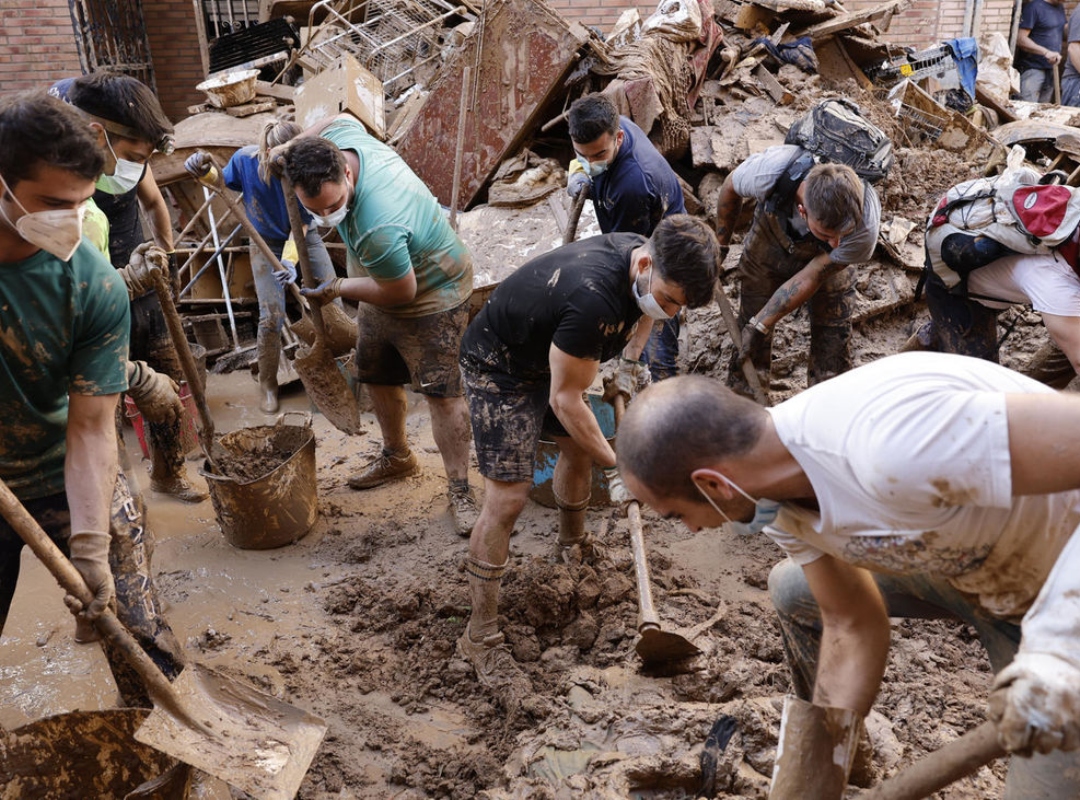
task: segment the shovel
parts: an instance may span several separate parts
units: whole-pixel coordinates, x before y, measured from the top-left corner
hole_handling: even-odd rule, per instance
[[[328,420],[341,431],[351,434],[359,434],[362,429],[357,401],[341,373],[327,344],[327,332],[321,307],[313,302],[308,305],[315,332],[315,340],[310,346],[298,349],[293,365],[300,377],[311,399]],[[316,286],[310,263],[298,202],[291,182],[286,175],[281,175],[294,241],[296,245],[300,268],[305,286],[312,289]]]
[[[638,629],[640,636],[634,648],[647,668],[696,656],[701,652],[699,648],[682,635],[662,630],[659,617],[655,609],[651,590],[649,569],[645,549],[639,502],[633,501],[628,505],[627,513],[639,601],[639,612]],[[615,398],[616,428],[621,419],[624,409],[624,398],[620,395]]]
[[[588,186],[584,186],[575,198],[568,217],[567,226],[564,233],[563,245],[571,243],[576,240],[577,232],[577,228],[584,205],[590,194]]]
[[[172,684],[109,609],[94,621],[101,634],[120,650],[143,680],[156,706],[135,734],[136,740],[220,779],[253,796],[270,800],[288,800],[295,796],[327,728],[322,720],[260,691],[195,664],[189,664]],[[93,597],[80,574],[1,480],[0,483],[0,513],[44,564],[64,590],[88,606]]]
[[[741,335],[736,316],[719,280],[718,279],[714,291],[714,297],[720,310],[733,345],[737,350],[741,343]],[[756,369],[749,358],[745,358],[740,361],[740,366],[754,395],[757,402],[764,406],[768,406],[768,399]]]
[[[993,722],[987,721],[955,740],[947,744],[915,764],[884,781],[879,785],[859,795],[859,800],[921,800],[997,758],[1007,754],[998,742],[996,726]]]

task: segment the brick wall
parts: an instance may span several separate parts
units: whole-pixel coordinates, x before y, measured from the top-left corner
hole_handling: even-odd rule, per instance
[[[595,26],[604,34],[608,33],[624,10],[636,7],[643,19],[650,15],[657,7],[657,3],[636,4],[632,2],[617,2],[613,0],[547,0],[548,4],[565,18],[574,20],[588,26]]]
[[[28,89],[46,87],[57,79],[81,74],[81,70],[67,0],[38,0],[33,4],[5,2],[0,10],[0,95]]]
[[[205,95],[193,88],[205,78],[202,65],[193,3],[173,0],[143,0],[143,10],[152,57],[159,100],[165,113],[174,123],[187,116],[187,106],[206,101]]]

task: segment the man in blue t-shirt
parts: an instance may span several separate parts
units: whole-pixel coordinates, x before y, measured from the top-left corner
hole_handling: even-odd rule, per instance
[[[570,137],[577,157],[571,162],[567,190],[573,198],[587,185],[591,185],[590,194],[602,233],[627,232],[650,236],[662,218],[685,212],[683,193],[676,173],[639,127],[628,118],[620,116],[612,100],[605,95],[597,93],[584,96],[573,103],[568,115]],[[648,364],[652,378],[657,380],[670,377],[677,372],[679,321],[676,315],[654,326],[643,353],[643,360]]]
[[[1020,96],[1024,101],[1046,103],[1053,99],[1053,72],[1061,60],[1061,49],[1066,19],[1062,0],[1032,0],[1023,6],[1018,31],[1014,65],[1020,73]]]

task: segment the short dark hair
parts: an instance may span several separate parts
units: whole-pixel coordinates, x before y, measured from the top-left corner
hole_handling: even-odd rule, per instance
[[[720,263],[720,247],[713,229],[702,220],[687,214],[675,214],[661,220],[649,240],[649,246],[655,266],[663,279],[674,283],[684,290],[688,308],[699,308],[712,301]]]
[[[699,468],[714,466],[718,461],[743,455],[751,450],[763,434],[768,414],[764,408],[732,391],[717,380],[695,375],[684,375],[667,379],[649,387],[635,398],[620,424],[616,444],[619,470],[635,477],[657,496],[701,501],[691,476]]]
[[[845,232],[851,230],[864,218],[864,184],[853,169],[846,165],[831,163],[816,164],[806,175],[803,188],[803,201],[808,215],[812,216],[818,224],[833,232]]]
[[[343,181],[346,162],[343,153],[335,144],[323,138],[314,136],[296,138],[286,150],[284,157],[284,172],[288,180],[310,197],[319,195],[325,182],[337,182]]]
[[[103,71],[80,76],[73,81],[68,91],[68,99],[76,108],[93,117],[105,127],[108,132],[128,139],[136,139],[148,142],[158,149],[164,149],[164,143],[173,132],[173,126],[163,111],[157,98],[149,87],[132,77],[115,72]]]
[[[20,93],[0,101],[0,173],[10,190],[19,182],[33,177],[40,165],[44,164],[66,170],[88,180],[96,180],[104,168],[104,156],[97,143],[97,139],[82,115],[59,99],[49,96],[44,90]]]
[[[580,98],[571,105],[568,115],[568,122],[570,137],[573,142],[583,144],[591,143],[606,133],[616,136],[620,127],[619,114],[613,102],[608,96],[598,93],[593,93]]]

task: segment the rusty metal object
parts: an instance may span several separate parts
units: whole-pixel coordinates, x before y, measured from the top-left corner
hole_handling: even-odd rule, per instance
[[[417,117],[405,132],[395,149],[445,206],[466,210],[506,156],[516,153],[539,121],[538,117],[549,98],[563,89],[563,81],[574,65],[578,51],[589,39],[588,31],[579,23],[566,21],[545,4],[531,0],[498,0],[485,4],[478,30],[466,40],[459,57],[443,67]],[[453,198],[453,171],[446,166],[454,164],[462,94],[472,93],[464,128],[469,147],[463,154],[459,194]],[[471,65],[471,86],[465,85],[465,65]]]

